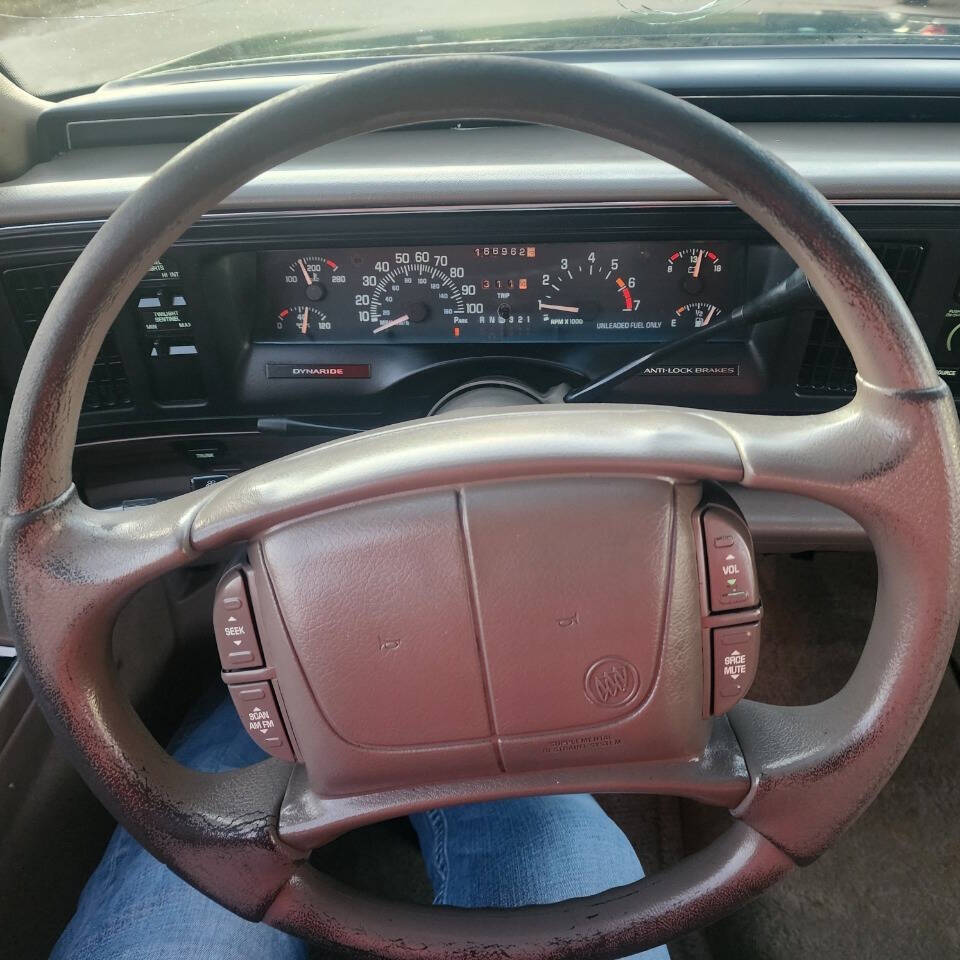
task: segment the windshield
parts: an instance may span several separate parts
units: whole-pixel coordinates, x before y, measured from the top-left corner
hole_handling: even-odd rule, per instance
[[[691,0],[486,0],[479,4],[430,0],[368,0],[364,2],[319,3],[308,0],[0,0],[0,66],[17,84],[43,97],[88,89],[138,71],[281,59],[304,59],[477,51],[621,50],[676,46],[728,46],[752,44],[902,43],[951,45],[960,42],[960,0]]]

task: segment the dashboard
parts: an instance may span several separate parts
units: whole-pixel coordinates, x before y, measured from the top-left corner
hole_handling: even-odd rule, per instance
[[[299,445],[428,414],[449,394],[476,380],[511,381],[535,393],[582,386],[663,344],[719,322],[737,306],[781,281],[795,265],[765,232],[733,207],[582,204],[576,206],[321,213],[268,213],[203,217],[152,266],[118,318],[95,364],[81,416],[78,454],[98,477],[105,444],[137,442],[170,460],[171,485],[150,486],[146,460],[142,479],[122,491],[111,481],[100,503],[183,489],[196,465],[219,477],[256,462],[255,452],[231,452],[241,435],[271,442],[298,439]],[[747,332],[736,327],[650,364],[601,398],[613,402],[645,402],[771,413],[815,413],[844,403],[854,389],[854,366],[823,310],[803,309]],[[851,205],[844,210],[875,250],[907,298],[947,381],[960,384],[960,261],[960,218],[952,205]],[[50,299],[97,224],[65,224],[0,230],[0,335],[9,348],[0,354],[0,392],[11,397],[22,359]],[[205,459],[184,459],[196,447]]]
[[[550,128],[461,126],[384,132],[325,148],[266,173],[191,226],[145,275],[114,325],[94,365],[81,414],[74,468],[82,494],[95,507],[116,507],[173,496],[278,456],[355,432],[427,415],[467,384],[491,381],[518,385],[534,396],[579,388],[664,345],[722,322],[734,308],[786,278],[794,263],[763,229],[685,175],[624,148]],[[819,185],[870,243],[908,302],[944,378],[960,393],[960,134],[955,123],[817,123],[804,120],[744,124],[745,130]],[[4,416],[31,339],[60,281],[111,210],[178,147],[173,143],[126,144],[135,129],[153,137],[168,120],[171,96],[198,96],[198,84],[140,91],[156,100],[157,117],[141,123],[66,116],[67,139],[19,181],[0,186],[0,417]],[[600,399],[777,414],[819,413],[845,403],[855,388],[853,363],[825,310],[802,308],[750,331],[734,327],[643,366]],[[785,535],[783,504],[769,504],[770,540],[747,509],[763,547],[816,543],[808,517]],[[104,98],[140,110],[131,91],[119,90]]]

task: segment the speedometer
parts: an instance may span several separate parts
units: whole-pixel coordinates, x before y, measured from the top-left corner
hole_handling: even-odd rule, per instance
[[[477,285],[463,283],[464,271],[462,267],[451,266],[446,255],[430,255],[425,251],[396,251],[391,260],[378,260],[374,267],[375,273],[362,277],[362,285],[371,291],[357,294],[358,322],[369,328],[369,334],[387,339],[398,338],[407,339],[414,338],[433,339],[459,336],[460,327],[469,324],[471,317],[482,315],[482,304],[475,299]]]

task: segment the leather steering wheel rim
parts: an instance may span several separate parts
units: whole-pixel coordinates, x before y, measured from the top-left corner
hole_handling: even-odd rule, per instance
[[[56,294],[30,349],[8,421],[0,479],[4,601],[22,663],[45,715],[92,789],[145,846],[189,882],[239,914],[352,954],[394,958],[623,956],[715,920],[822,850],[870,803],[910,745],[936,692],[960,618],[960,437],[954,404],[901,297],[860,236],[825,199],[786,166],[725,122],[662,92],[586,70],[522,58],[482,56],[414,60],[366,68],[277,97],[227,122],[182,151],[121,205],[85,250]],[[844,689],[824,704],[785,709],[744,701],[722,722],[745,773],[734,826],[710,847],[653,877],[596,897],[510,911],[389,905],[343,887],[313,870],[282,826],[296,805],[289,766],[272,759],[245,770],[213,775],[184,770],[155,743],[118,690],[108,654],[111,628],[121,605],[139,586],[213,548],[253,537],[292,517],[381,495],[530,473],[614,473],[728,481],[811,496],[844,509],[865,527],[876,550],[880,580],[875,618],[861,661]],[[98,349],[117,314],[152,262],[199,216],[257,173],[313,147],[384,127],[464,117],[525,121],[574,129],[640,149],[685,170],[737,204],[770,232],[804,270],[834,318],[860,371],[855,400],[829,415],[782,418],[609,405],[515,411],[415,423],[333,443],[249,472],[214,488],[120,515],[89,510],[71,485],[71,460],[84,388]],[[354,797],[342,823],[364,821]],[[421,808],[437,800],[428,790],[416,801]]]

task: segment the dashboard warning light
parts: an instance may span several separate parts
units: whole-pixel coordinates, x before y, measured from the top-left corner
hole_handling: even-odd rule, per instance
[[[519,278],[519,289],[526,290],[528,286],[528,282],[527,278]]]

